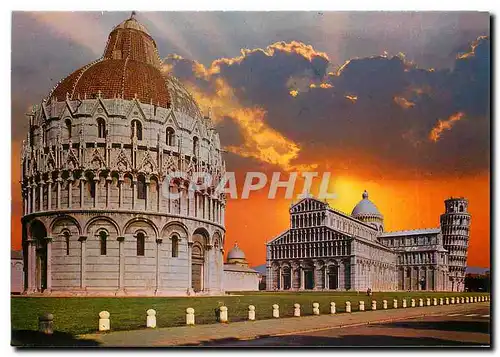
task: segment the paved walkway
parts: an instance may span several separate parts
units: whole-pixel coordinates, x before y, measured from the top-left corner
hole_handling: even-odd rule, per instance
[[[84,335],[78,338],[92,339],[100,343],[104,347],[152,347],[190,345],[197,345],[203,342],[213,341],[253,339],[257,337],[283,335],[301,332],[308,332],[334,328],[392,321],[431,315],[457,313],[475,306],[489,306],[489,301],[480,303],[395,309],[346,313],[334,315],[324,315],[237,322],[226,324],[215,324],[128,331],[121,331]]]

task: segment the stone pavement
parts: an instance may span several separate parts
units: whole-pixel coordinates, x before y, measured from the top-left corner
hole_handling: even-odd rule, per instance
[[[459,312],[475,306],[489,306],[489,302],[481,302],[481,303],[405,308],[347,313],[331,315],[308,316],[237,322],[225,324],[215,324],[139,330],[129,331],[119,331],[100,334],[100,333],[78,336],[82,339],[91,339],[99,342],[102,347],[154,347],[188,345],[197,345],[202,342],[237,339],[242,340],[265,336],[285,335],[300,332],[308,332],[334,328],[392,321],[431,315]]]

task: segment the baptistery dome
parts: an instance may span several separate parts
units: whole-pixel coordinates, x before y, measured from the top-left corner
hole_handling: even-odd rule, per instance
[[[219,137],[209,116],[203,116],[193,97],[177,79],[164,71],[155,42],[149,32],[133,15],[111,31],[102,57],[70,74],[58,83],[44,100],[29,113],[29,133],[22,148],[23,250],[25,261],[25,293],[63,294],[154,295],[216,294],[222,291],[225,196],[215,189],[226,172]],[[196,173],[210,174],[212,179],[210,186],[197,185]]]
[[[75,71],[58,83],[49,95],[48,101],[59,101],[92,98],[99,96],[103,98],[119,98],[130,100],[136,98],[143,103],[168,108],[173,104],[177,110],[188,113],[192,116],[201,116],[198,106],[190,94],[176,79],[162,71],[162,62],[159,56],[155,42],[144,26],[137,21],[134,15],[114,28],[110,34],[102,57],[87,65]]]

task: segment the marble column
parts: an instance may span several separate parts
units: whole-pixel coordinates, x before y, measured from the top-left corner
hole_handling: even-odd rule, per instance
[[[57,184],[57,209],[60,209],[61,207],[61,185],[62,179],[59,174],[57,180],[56,178]]]
[[[52,181],[49,177],[48,184],[48,196],[47,194],[48,200],[47,205],[47,209],[50,210],[52,209]]]
[[[52,237],[45,237],[46,249],[46,292],[50,292],[52,288]]]
[[[338,289],[341,290],[345,290],[346,288],[345,276],[345,272],[346,268],[345,269],[346,262],[343,261],[339,263],[338,270],[338,275],[337,273],[338,279]]]
[[[117,239],[119,243],[119,273],[118,290],[123,291],[125,286],[124,282],[125,274],[125,262],[124,243],[125,237],[120,235]]]
[[[188,281],[187,279],[188,286],[188,290],[189,292],[193,291],[192,286],[192,247],[194,242],[190,241],[188,243]]]
[[[208,292],[210,291],[212,286],[211,281],[211,267],[213,259],[212,260],[213,252],[213,245],[209,244],[206,247],[206,261],[204,265],[205,265],[205,276],[204,291]]]
[[[35,182],[31,185],[32,189],[32,202],[31,209],[32,207],[32,212],[35,212],[36,210],[36,189],[37,185]]]
[[[33,239],[28,239],[27,241],[28,245],[27,254],[28,252],[27,267],[27,293],[31,293],[35,291],[36,290],[35,283],[35,272],[36,266],[35,268],[36,254],[36,241]]]
[[[149,208],[150,192],[150,182],[148,179],[145,183],[145,206],[144,208],[147,212]]]
[[[134,210],[135,209],[137,193],[137,180],[134,178],[132,181],[132,210]]]
[[[27,188],[26,193],[27,191],[27,210],[26,214],[28,214],[32,212],[32,208],[31,189],[31,185],[28,185]]]
[[[320,271],[319,266],[315,264],[314,267],[313,275],[314,281],[314,285],[313,290],[319,290],[320,288],[321,279],[320,278]]]
[[[39,211],[43,211],[43,195],[44,181],[40,181],[39,186]]]
[[[81,243],[81,252],[80,281],[80,288],[82,289],[86,289],[86,244],[87,236],[81,236],[80,235],[79,240]]]
[[[107,175],[105,183],[106,185],[106,196],[105,207],[108,208],[110,207],[110,191],[112,183],[112,178],[108,172],[108,177]]]
[[[68,182],[68,208],[71,209],[72,207],[72,195],[73,183],[74,179],[73,178],[72,173],[71,173],[67,180]]]
[[[323,288],[324,290],[328,290],[329,289],[328,282],[328,268],[325,264],[323,271],[323,280],[324,280],[323,284]]]
[[[158,212],[161,210],[161,206],[162,190],[162,183],[159,179],[158,181],[157,190],[157,206],[156,208]]]
[[[160,262],[161,250],[162,238],[157,238],[156,241],[157,245],[156,246],[156,289],[155,294],[156,294],[161,290],[160,283],[161,282],[160,275]]]
[[[300,272],[301,276],[300,283],[300,290],[304,290],[305,288],[305,272],[303,268],[301,266],[300,268]]]
[[[80,208],[83,208],[85,204],[84,199],[85,199],[84,192],[85,185],[86,179],[82,172],[82,174],[80,178]]]
[[[123,202],[123,185],[124,179],[121,177],[119,177],[118,182],[119,199],[118,206],[120,208],[122,208]]]
[[[96,175],[93,180],[94,180],[94,204],[94,208],[98,208],[99,206],[99,199],[100,183],[100,179],[99,175]]]

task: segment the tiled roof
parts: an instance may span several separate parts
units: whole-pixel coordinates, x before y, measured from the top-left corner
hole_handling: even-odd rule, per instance
[[[57,84],[49,96],[48,100],[64,101],[68,96],[70,100],[89,98],[95,98],[100,95],[103,99],[121,98],[127,100],[137,99],[144,104],[151,104],[166,108],[172,107],[193,117],[202,117],[199,108],[191,95],[177,79],[163,72],[161,60],[158,53],[156,43],[144,27],[132,17],[113,29],[110,34],[102,57],[91,63],[75,71]]]
[[[425,229],[406,230],[389,232],[385,232],[380,235],[381,238],[387,237],[398,236],[419,235],[424,234],[431,234],[440,233],[440,228],[423,228]]]

